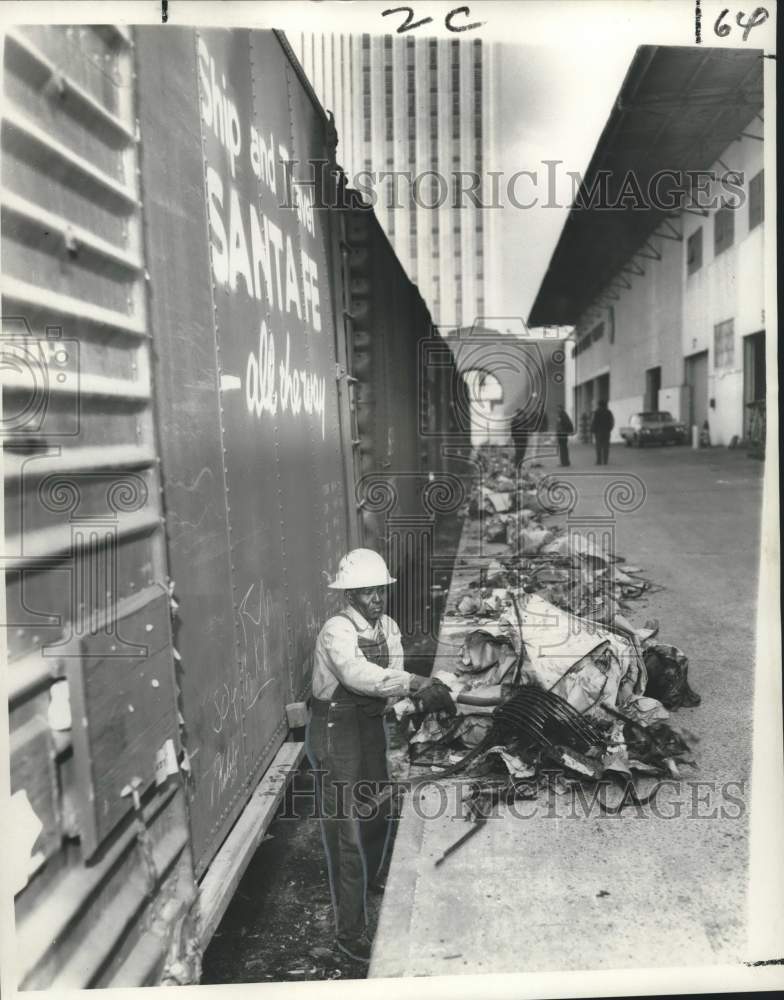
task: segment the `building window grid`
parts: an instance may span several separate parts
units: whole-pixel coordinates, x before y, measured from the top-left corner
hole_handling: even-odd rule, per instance
[[[354,134],[353,130],[354,108],[354,48],[351,37],[349,36],[348,44],[349,60],[349,104],[350,112],[349,119],[352,123],[352,139]]]
[[[326,87],[326,36],[322,34],[321,39],[321,93],[325,95]]]
[[[734,209],[725,204],[717,210],[714,216],[714,256],[717,256],[732,246],[734,239]]]
[[[369,36],[363,36],[362,73],[363,115],[363,120],[364,128],[363,130],[364,142],[371,142],[371,96],[370,55],[368,47],[365,43],[365,38]]]
[[[387,36],[384,40],[384,77],[385,99],[385,135],[387,142],[392,142],[394,138],[394,118],[393,95],[393,72],[391,42],[391,37]]]
[[[430,136],[432,145],[431,156],[431,163],[434,169],[437,167],[438,115],[437,84],[437,66],[435,42],[430,42],[430,61],[429,66],[430,88]]]
[[[730,319],[714,326],[714,368],[729,368],[734,364],[734,321]]]
[[[703,260],[703,229],[701,226],[687,238],[687,274],[691,275],[696,272],[701,268]]]

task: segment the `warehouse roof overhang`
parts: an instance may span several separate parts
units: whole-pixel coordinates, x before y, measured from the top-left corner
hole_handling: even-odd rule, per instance
[[[709,170],[731,142],[739,137],[763,108],[763,51],[646,46],[638,48],[579,189],[531,311],[529,325],[576,324],[582,312],[673,211],[668,209],[668,190],[675,197],[688,186],[688,172]],[[762,126],[758,121],[751,134],[761,138]],[[641,208],[637,190],[641,190],[646,207]],[[658,184],[659,199],[649,197]],[[675,171],[675,178],[664,171]]]

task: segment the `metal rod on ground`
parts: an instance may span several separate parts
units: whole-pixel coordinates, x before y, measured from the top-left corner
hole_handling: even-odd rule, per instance
[[[486,822],[486,817],[479,817],[474,822],[471,828],[456,841],[444,851],[442,855],[435,861],[435,866],[441,865],[448,856],[453,853],[468,840],[476,834]]]

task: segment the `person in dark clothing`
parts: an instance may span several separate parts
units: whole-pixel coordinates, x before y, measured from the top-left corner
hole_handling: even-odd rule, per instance
[[[591,424],[591,431],[594,437],[596,449],[596,465],[608,464],[610,440],[611,432],[614,426],[614,417],[609,408],[606,400],[599,400],[597,409],[594,413]]]
[[[563,405],[558,403],[556,425],[556,433],[559,451],[559,462],[561,466],[570,466],[570,459],[568,445],[568,436],[574,432],[574,427]]]
[[[413,697],[425,712],[443,707],[443,695],[431,704],[437,682],[405,671],[400,629],[384,612],[386,588],[394,582],[382,557],[372,549],[354,549],[341,560],[335,580],[328,587],[345,592],[345,608],[328,619],[318,635],[314,652],[310,721],[306,733],[306,752],[316,777],[316,791],[336,926],[338,948],[357,960],[369,962],[371,943],[367,935],[365,903],[367,891],[384,889],[379,880],[384,864],[391,830],[389,805],[363,815],[358,806],[362,801],[365,811],[375,790],[387,782],[386,741],[383,718],[388,698]]]
[[[510,430],[512,441],[515,449],[514,462],[516,469],[524,461],[530,436],[533,430],[531,414],[527,412],[525,407],[521,406],[515,412],[511,419]]]

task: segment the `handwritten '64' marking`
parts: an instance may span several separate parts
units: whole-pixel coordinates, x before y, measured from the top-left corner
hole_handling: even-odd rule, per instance
[[[769,19],[769,12],[763,7],[756,8],[747,18],[744,11],[738,11],[735,18],[737,26],[743,29],[742,41],[746,42],[752,29],[759,26]],[[726,37],[732,29],[730,24],[724,23],[724,19],[730,12],[730,8],[725,8],[720,13],[714,25],[714,33],[720,37]]]

